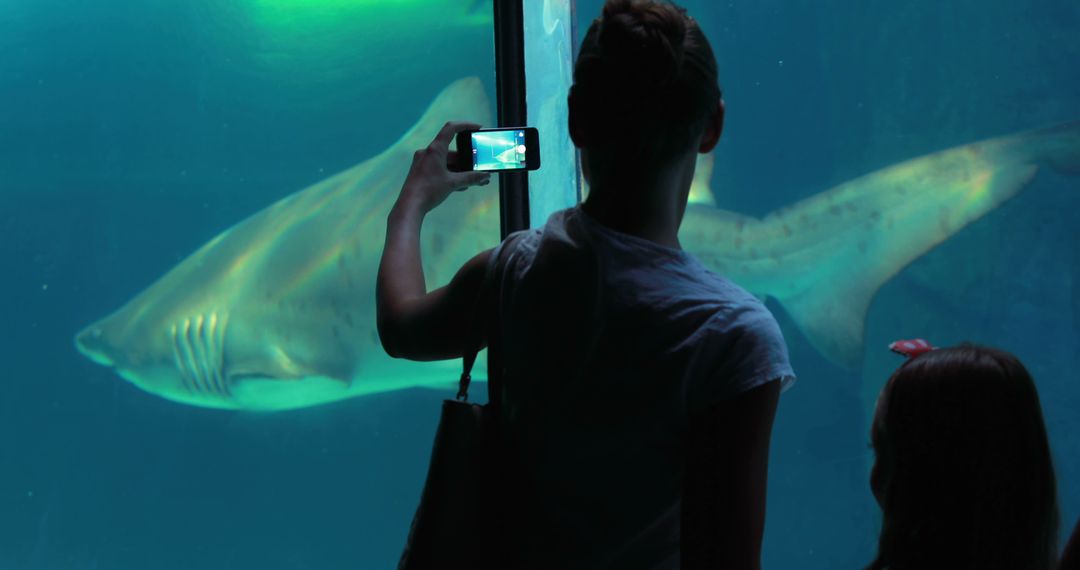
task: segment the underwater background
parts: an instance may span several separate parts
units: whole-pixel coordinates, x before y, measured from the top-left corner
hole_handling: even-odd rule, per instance
[[[479,75],[494,100],[491,6],[485,1],[417,0],[0,0],[0,363],[0,570],[363,569],[395,565],[423,480],[439,403],[449,392],[411,388],[279,413],[231,412],[180,405],[141,391],[78,354],[71,342],[76,331],[124,303],[213,236],[266,205],[384,150],[413,124],[438,91],[461,76]],[[728,109],[726,132],[718,150],[711,186],[723,208],[757,216],[892,163],[974,140],[1080,119],[1080,4],[1070,0],[1023,3],[979,0],[887,2],[763,0],[754,2],[686,2],[715,47]],[[764,568],[857,569],[872,557],[879,516],[868,487],[868,420],[878,388],[900,361],[884,348],[893,339],[923,336],[940,345],[969,340],[1000,346],[1020,355],[1037,379],[1057,465],[1063,531],[1073,527],[1080,508],[1080,180],[1045,171],[1021,194],[915,262],[879,290],[868,315],[864,359],[858,370],[840,368],[817,354],[776,303],[769,304],[783,325],[800,381],[782,397],[773,439]],[[576,3],[580,35],[602,2]]]

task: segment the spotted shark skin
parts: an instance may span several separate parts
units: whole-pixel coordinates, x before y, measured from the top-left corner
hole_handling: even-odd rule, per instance
[[[1080,121],[1063,125],[981,141],[898,163],[850,181],[759,218],[690,204],[680,235],[683,247],[703,260],[705,264],[758,295],[776,298],[815,348],[832,361],[852,369],[860,363],[865,316],[874,295],[883,284],[917,258],[1022,191],[1041,168],[1048,167],[1064,174],[1080,174]]]
[[[443,89],[415,126],[385,152],[275,203],[218,235],[118,310],[76,334],[75,344],[83,354],[148,392],[185,404],[227,409],[276,410],[305,407],[363,395],[422,386],[451,386],[456,377],[458,362],[418,363],[392,359],[384,353],[375,333],[374,282],[385,231],[385,219],[409,167],[413,151],[426,145],[445,120],[452,118],[490,124],[489,106],[479,80],[467,77]],[[706,203],[710,157],[703,157],[680,234],[682,245],[713,269],[760,296],[776,298],[819,352],[837,363],[855,367],[861,354],[863,324],[869,303],[880,286],[916,258],[1020,192],[1043,166],[1069,173],[1080,173],[1080,122],[991,139],[905,161],[845,183],[758,219],[722,210]],[[421,237],[428,283],[444,283],[469,256],[498,243],[497,191],[489,187],[455,194],[427,218]]]

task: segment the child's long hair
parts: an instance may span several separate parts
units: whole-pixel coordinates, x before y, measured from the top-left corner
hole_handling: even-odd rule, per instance
[[[880,396],[872,430],[872,442],[877,457],[871,482],[884,513],[878,554],[867,570],[993,569],[1040,570],[1055,568],[1058,522],[1055,477],[1039,399],[1031,375],[1014,355],[991,348],[968,345],[927,352],[909,360],[889,379]]]

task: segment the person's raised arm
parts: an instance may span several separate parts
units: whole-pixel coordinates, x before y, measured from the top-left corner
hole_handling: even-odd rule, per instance
[[[428,292],[422,268],[420,244],[420,232],[424,217],[447,198],[451,192],[475,185],[486,185],[491,175],[481,172],[451,172],[447,164],[455,158],[449,150],[449,144],[457,132],[480,128],[475,123],[449,122],[441,130],[429,146],[416,152],[408,175],[399,196],[388,217],[386,239],[377,278],[376,289],[377,328],[384,348],[391,356],[419,360],[447,359],[461,356],[465,349],[465,338],[482,282],[490,251],[480,253],[465,264],[447,286]]]
[[[692,418],[687,452],[688,456],[682,506],[682,568],[689,569],[759,570],[760,566],[760,551],[764,527],[769,445],[781,387],[781,381],[771,381],[720,403]]]

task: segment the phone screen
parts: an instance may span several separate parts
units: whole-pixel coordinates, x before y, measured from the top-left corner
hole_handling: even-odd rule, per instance
[[[473,160],[473,170],[487,171],[513,169],[523,169],[527,167],[527,153],[525,129],[509,129],[507,130],[494,130],[473,132],[471,136]]]

